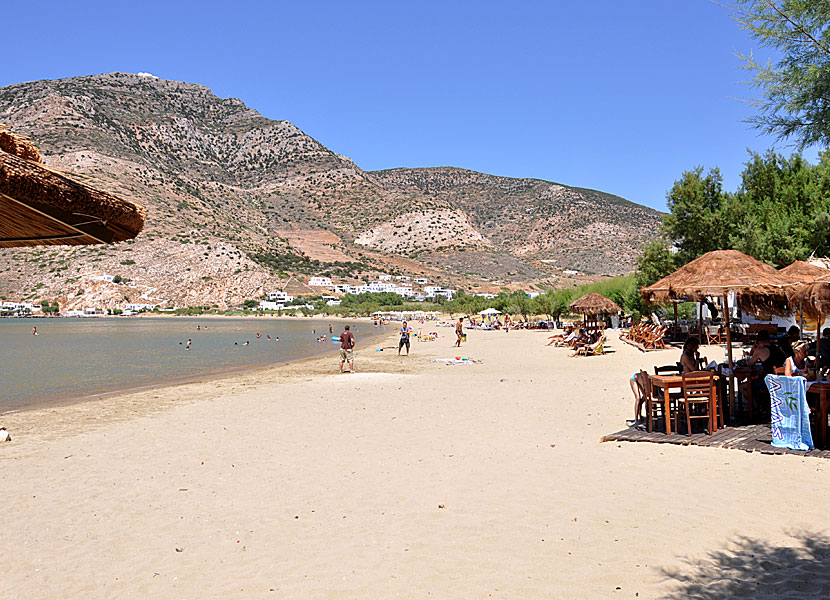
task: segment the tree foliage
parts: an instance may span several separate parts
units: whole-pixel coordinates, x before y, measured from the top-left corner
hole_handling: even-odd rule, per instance
[[[750,84],[760,92],[761,98],[754,100],[758,114],[749,120],[759,129],[780,139],[793,139],[803,148],[815,144],[830,145],[830,3],[825,0],[734,0],[732,7],[733,13],[739,24],[764,46],[773,50],[779,57],[776,62],[759,63],[753,55],[741,55],[745,68],[754,75]]]
[[[776,267],[786,266],[796,260],[806,260],[813,254],[824,257],[830,254],[830,237],[827,233],[830,222],[830,152],[822,153],[818,164],[812,165],[797,153],[789,158],[769,150],[766,154],[751,153],[744,169],[740,188],[733,193],[723,191],[717,168],[705,174],[701,167],[686,172],[674,183],[667,197],[671,213],[665,216],[661,238],[648,244],[638,262],[638,282],[647,286],[682,265],[709,251],[724,249],[736,249]]]

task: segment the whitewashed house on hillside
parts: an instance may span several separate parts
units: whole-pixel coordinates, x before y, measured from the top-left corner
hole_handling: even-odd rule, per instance
[[[311,287],[335,287],[330,277],[324,277],[314,276],[316,277],[311,277],[307,285]]]

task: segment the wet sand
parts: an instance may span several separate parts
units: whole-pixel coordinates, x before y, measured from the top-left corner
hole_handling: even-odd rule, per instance
[[[567,350],[544,346],[546,333],[470,331],[461,352],[452,348],[452,329],[440,328],[437,342],[412,342],[413,356],[397,357],[394,350],[358,347],[356,374],[338,375],[336,355],[218,379],[1,417],[14,439],[0,446],[0,525],[6,550],[0,554],[0,591],[18,598],[207,597],[288,598],[613,598],[820,598],[830,594],[830,544],[826,523],[830,485],[823,460],[696,447],[599,442],[601,435],[622,429],[634,411],[628,379],[633,370],[676,361],[678,349],[643,354],[611,336],[612,355],[569,359]],[[481,364],[442,366],[429,360],[461,355],[483,360]],[[717,360],[722,350],[707,346],[702,353]]]

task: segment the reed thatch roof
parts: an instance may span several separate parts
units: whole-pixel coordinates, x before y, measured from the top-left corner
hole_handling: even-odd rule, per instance
[[[781,269],[780,273],[784,274],[794,282],[800,284],[806,284],[817,280],[830,278],[830,270],[821,267],[804,261],[795,261],[795,262]]]
[[[39,150],[29,138],[18,134],[13,133],[4,125],[0,123],[0,150],[19,157],[36,162],[42,162],[42,158]]]
[[[581,297],[569,305],[569,309],[573,312],[585,315],[616,314],[621,313],[621,308],[614,302],[598,293],[590,293]]]
[[[830,315],[830,276],[826,276],[823,280],[815,281],[799,287],[790,297],[790,301],[793,306],[800,306],[804,313],[813,318],[825,317]]]
[[[671,274],[648,287],[641,289],[641,293],[648,302],[666,302],[682,300],[699,300],[705,297],[720,297],[731,292],[736,293],[739,307],[754,313],[775,314],[786,314],[789,310],[787,294],[794,291],[795,285],[792,280],[772,267],[736,250],[720,250],[707,253],[688,263]]]
[[[80,245],[118,242],[133,238],[142,230],[146,215],[145,209],[87,184],[77,176],[47,167],[40,162],[40,154],[31,142],[2,128],[0,132],[0,248],[42,245]]]

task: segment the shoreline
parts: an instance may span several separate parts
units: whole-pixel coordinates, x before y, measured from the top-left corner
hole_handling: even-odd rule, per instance
[[[163,379],[150,383],[125,387],[119,387],[89,394],[67,397],[56,400],[38,400],[24,406],[3,411],[0,403],[0,420],[8,415],[28,413],[32,411],[69,406],[76,404],[147,392],[186,385],[229,379],[236,377],[314,360],[328,358],[331,354],[332,346],[326,345],[317,350],[310,356],[293,357],[268,363],[257,362],[247,365],[222,367],[199,373]],[[368,342],[373,345],[389,333],[379,327],[370,334],[363,333]],[[343,319],[326,318],[329,322],[350,323],[356,321],[371,324],[373,320],[369,318]],[[244,317],[213,315],[212,319],[235,319]],[[187,319],[199,319],[204,317],[182,316]],[[95,318],[117,318],[113,316],[92,317]],[[64,319],[73,319],[77,317],[58,317]]]
[[[276,384],[328,375],[339,376],[339,353],[328,351],[324,354],[296,359],[271,365],[225,371],[185,381],[143,386],[87,396],[46,405],[33,406],[0,414],[0,426],[5,426],[13,437],[51,439],[55,436],[62,436],[67,425],[103,426],[109,423],[140,418],[186,404],[197,404],[204,398],[197,398],[200,389],[210,386],[211,391],[227,394],[237,393],[252,386]],[[378,343],[385,344],[397,339],[397,330],[380,333],[372,337],[371,347],[361,348],[358,340],[355,366],[358,373],[386,373],[386,371],[359,370],[361,364],[372,363]],[[0,444],[0,461],[4,458],[6,447]]]

